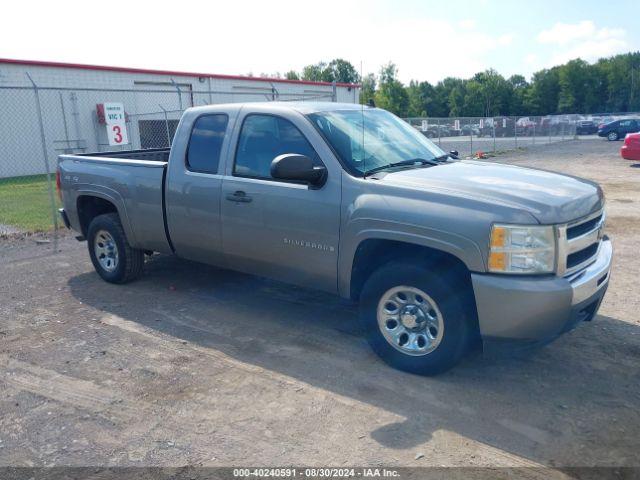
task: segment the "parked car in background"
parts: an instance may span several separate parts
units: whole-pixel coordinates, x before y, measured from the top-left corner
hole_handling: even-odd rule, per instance
[[[573,134],[573,123],[567,116],[548,116],[542,118],[536,131],[536,135],[561,136],[569,136]]]
[[[460,130],[460,135],[469,136],[469,135],[473,135],[477,136],[480,134],[480,130],[478,125],[476,124],[470,125],[466,124],[468,125],[463,125]]]
[[[515,129],[518,136],[531,136],[535,135],[536,127],[536,122],[532,121],[529,117],[522,117],[517,120]]]
[[[599,126],[598,131],[598,136],[605,137],[610,141],[615,141],[624,138],[626,134],[638,132],[640,131],[640,119],[621,119],[623,120],[618,120]]]
[[[451,123],[443,126],[443,131],[442,136],[447,136],[451,137],[460,136],[461,134],[460,126],[458,124],[458,128],[456,128],[456,124],[455,123]]]
[[[449,129],[442,125],[429,125],[426,130],[419,128],[418,129],[422,134],[428,138],[436,138],[449,136]]]
[[[448,126],[444,125],[435,125],[431,127],[434,133],[433,138],[443,137],[447,137],[452,136],[451,130]]]
[[[514,136],[515,130],[515,123],[513,119],[508,117],[497,117],[491,118],[484,119],[482,128],[480,128],[479,136],[484,136],[491,137],[495,135],[497,137],[507,137]]]
[[[584,120],[576,123],[576,135],[590,135],[598,133],[598,126],[592,121],[588,120]]]
[[[626,135],[623,146],[621,147],[620,152],[622,158],[629,160],[640,160],[640,133],[632,133]]]

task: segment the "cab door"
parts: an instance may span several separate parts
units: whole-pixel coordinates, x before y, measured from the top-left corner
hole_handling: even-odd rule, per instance
[[[278,115],[258,111],[242,112],[238,120],[240,126],[235,136],[234,153],[222,184],[222,241],[225,257],[231,267],[250,273],[333,292],[337,291],[337,269],[340,217],[341,187],[339,166],[326,145],[310,123],[299,113],[287,109]],[[286,153],[304,154],[328,169],[328,179],[322,188],[315,189],[303,184],[276,180],[270,176],[271,161],[277,156]]]
[[[167,228],[175,253],[182,258],[218,265],[222,264],[224,259],[222,252],[222,234],[220,214],[221,194],[224,164],[229,143],[229,133],[232,129],[233,121],[236,111],[214,110],[199,114],[193,112],[185,114],[177,136],[174,140],[166,183],[165,197],[167,222]]]

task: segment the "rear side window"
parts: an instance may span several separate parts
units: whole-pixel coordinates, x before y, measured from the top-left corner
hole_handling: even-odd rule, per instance
[[[271,163],[276,156],[289,153],[305,155],[313,160],[316,164],[320,165],[321,161],[313,148],[298,128],[289,121],[283,118],[271,115],[251,114],[244,120],[238,144],[234,169],[234,175],[262,178],[272,178],[270,174]]]
[[[192,130],[188,148],[186,161],[188,169],[192,171],[208,173],[217,173],[221,150],[228,121],[228,116],[225,114],[215,114],[213,115],[205,115],[198,118],[195,123]]]

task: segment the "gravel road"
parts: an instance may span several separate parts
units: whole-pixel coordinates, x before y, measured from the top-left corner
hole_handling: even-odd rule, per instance
[[[325,294],[162,256],[149,259],[143,279],[124,287],[102,282],[92,268],[84,244],[64,234],[54,255],[52,243],[36,243],[33,238],[0,240],[0,466],[175,466],[292,465],[557,467],[574,466],[640,466],[640,303],[637,285],[640,274],[640,167],[618,157],[619,142],[571,141],[496,157],[495,161],[538,167],[588,177],[601,183],[607,196],[608,232],[614,241],[615,261],[609,291],[597,318],[533,353],[496,357],[473,354],[453,371],[432,379],[396,372],[377,359],[359,333],[355,306]]]

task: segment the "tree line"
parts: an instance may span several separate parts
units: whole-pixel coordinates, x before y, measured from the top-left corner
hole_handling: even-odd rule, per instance
[[[304,67],[302,72],[290,71],[285,74],[284,78],[329,82],[362,83],[360,101],[365,104],[373,100],[377,106],[391,111],[400,117],[437,117],[521,115],[543,115],[569,113],[592,113],[640,111],[640,51],[600,59],[593,65],[579,58],[563,64],[535,72],[529,81],[522,75],[517,74],[506,78],[492,69],[480,72],[467,79],[448,77],[434,85],[426,81],[412,80],[407,86],[399,80],[397,67],[392,63],[383,66],[377,75],[369,73],[362,78],[351,63],[343,59],[335,59],[329,62],[321,62]]]

